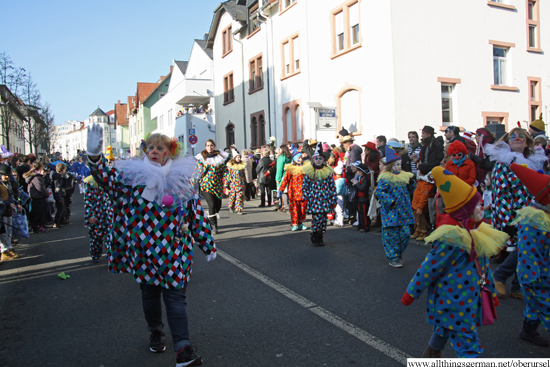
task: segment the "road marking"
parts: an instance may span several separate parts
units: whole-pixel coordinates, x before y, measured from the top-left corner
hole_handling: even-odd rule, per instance
[[[52,268],[66,266],[78,263],[90,262],[92,258],[88,257],[85,257],[73,259],[62,260],[40,264],[16,268],[8,270],[0,270],[0,275],[5,276],[22,273],[27,271],[31,271],[35,273],[40,270],[47,270]]]
[[[79,236],[81,237],[67,238],[43,242],[38,242],[28,243],[28,245],[42,244],[53,243],[57,242],[74,240],[79,239],[88,238],[88,236]],[[27,243],[25,243],[21,245],[27,245]]]
[[[239,268],[273,289],[335,326],[360,340],[366,344],[383,353],[389,357],[404,365],[407,365],[407,358],[412,358],[412,356],[354,325],[342,319],[336,315],[312,302],[250,267],[228,254],[218,249],[217,254],[221,257]]]

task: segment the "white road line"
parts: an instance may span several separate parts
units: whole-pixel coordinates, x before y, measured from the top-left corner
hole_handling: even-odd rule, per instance
[[[74,240],[79,239],[88,238],[88,236],[79,236],[81,237],[67,238],[43,242],[24,243],[21,244],[24,245],[31,245],[42,244],[53,243],[57,242]]]
[[[28,271],[32,271],[35,272],[39,270],[46,270],[57,267],[66,266],[79,263],[90,262],[92,258],[88,257],[85,257],[73,259],[62,260],[40,264],[16,268],[8,270],[0,270],[0,276],[6,276],[21,273]]]
[[[319,306],[289,289],[278,283],[226,253],[218,249],[217,254],[223,258],[268,286],[322,318],[340,329],[357,338],[366,344],[383,353],[389,357],[404,365],[407,363],[407,358],[412,358],[412,356],[367,332],[344,320],[327,310]]]

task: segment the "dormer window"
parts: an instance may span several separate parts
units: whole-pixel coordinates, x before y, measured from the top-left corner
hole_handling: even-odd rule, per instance
[[[255,4],[251,6],[248,10],[248,31],[249,35],[253,33],[260,27],[260,23],[258,18],[259,14],[259,6],[257,1]]]

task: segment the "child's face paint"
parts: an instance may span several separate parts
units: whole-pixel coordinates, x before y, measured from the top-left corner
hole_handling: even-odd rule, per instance
[[[397,160],[394,164],[392,168],[392,173],[397,174],[401,172],[402,167],[401,160]]]

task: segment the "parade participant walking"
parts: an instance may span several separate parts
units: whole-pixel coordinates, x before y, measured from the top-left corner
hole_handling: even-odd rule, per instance
[[[488,258],[497,253],[507,240],[508,236],[484,223],[479,224],[483,217],[482,209],[479,203],[481,196],[475,188],[465,183],[441,167],[435,167],[432,172],[436,185],[444,199],[447,214],[444,223],[424,240],[432,243],[432,249],[423,262],[409,284],[401,300],[407,307],[427,289],[427,323],[433,326],[433,333],[428,345],[421,358],[441,358],[441,352],[449,338],[458,358],[475,358],[482,354],[483,350],[478,337],[477,328],[482,325],[482,304],[481,293],[484,286],[488,287],[493,296],[483,301],[491,301],[496,297],[493,278]],[[469,223],[472,218],[476,223],[476,230],[469,231]]]
[[[344,197],[346,193],[346,188],[345,177],[343,173],[344,167],[343,162],[339,161],[337,165],[334,169],[334,177],[336,190],[337,200],[337,204],[335,208],[335,217],[334,224],[343,227],[344,225],[344,219],[343,215],[344,211]]]
[[[517,178],[510,168],[510,163],[524,164],[535,170],[542,169],[543,165],[546,160],[546,156],[534,152],[533,140],[525,130],[520,128],[515,128],[506,134],[495,144],[486,144],[485,152],[495,163],[491,174],[493,203],[492,208],[492,223],[495,228],[510,234],[510,239],[507,244],[507,257],[504,252],[500,257],[506,256],[499,267],[494,273],[498,297],[506,297],[506,280],[512,276],[512,286],[510,296],[514,298],[522,298],[520,287],[516,274],[517,256],[516,248],[517,238],[517,228],[512,223],[518,210],[528,205],[532,201],[532,196],[523,184]]]
[[[277,210],[283,212],[289,209],[289,195],[283,190],[279,190],[282,180],[286,173],[286,168],[288,164],[292,163],[293,153],[291,153],[287,145],[280,145],[280,150],[278,155],[276,159],[276,174],[275,178],[278,191],[282,191],[280,198],[280,206]]]
[[[403,254],[408,244],[410,237],[410,230],[409,225],[414,224],[414,217],[411,208],[410,196],[407,189],[407,186],[413,177],[413,173],[401,171],[401,158],[394,150],[391,146],[386,146],[386,164],[383,172],[379,174],[377,187],[374,194],[381,204],[382,237],[385,253],[389,261],[389,265],[393,267],[403,267]]]
[[[269,208],[272,204],[272,198],[271,191],[269,188],[272,179],[275,179],[271,175],[269,171],[270,167],[273,162],[270,157],[269,158],[270,153],[269,149],[265,149],[262,153],[262,158],[260,159],[256,168],[257,177],[257,181],[259,185],[260,189],[260,203],[259,207],[266,207],[266,195],[267,197],[267,205]]]
[[[104,247],[107,248],[111,245],[109,241],[113,218],[113,206],[106,192],[102,190],[91,175],[83,179],[84,187],[84,212],[85,226],[87,227],[90,240],[90,255],[94,263],[98,263]]]
[[[289,201],[289,209],[291,217],[291,227],[292,231],[309,229],[303,223],[306,219],[307,201],[304,200],[303,191],[303,180],[304,176],[302,168],[302,154],[296,151],[292,157],[292,163],[285,166],[285,170],[286,172],[279,187],[279,193],[282,193],[286,189],[288,193]]]
[[[222,204],[222,191],[223,193],[222,181],[226,166],[226,163],[229,158],[229,154],[223,151],[216,150],[216,143],[211,139],[207,139],[205,146],[205,150],[195,156],[197,162],[193,178],[199,182],[199,188],[201,196],[205,199],[208,204],[208,217],[214,233],[218,234],[218,224],[219,214]]]
[[[547,270],[550,264],[550,177],[520,165],[512,163],[510,168],[518,178],[527,188],[533,196],[535,200],[531,202],[531,205],[519,210],[513,224],[517,225],[518,231],[517,254],[518,252],[517,272],[525,304],[523,326],[519,335],[523,339],[540,346],[549,346],[550,340],[540,335],[537,330],[538,326],[542,323],[545,330],[550,331],[550,301],[547,296],[550,291],[550,284]]]
[[[202,360],[196,353],[190,342],[186,306],[186,290],[193,263],[193,249],[199,247],[207,256],[207,261],[216,258],[216,250],[209,223],[206,219],[200,202],[191,180],[196,161],[191,157],[180,158],[180,147],[177,141],[160,134],[151,134],[140,145],[145,154],[143,158],[117,161],[116,167],[109,167],[105,158],[100,155],[103,144],[103,128],[95,123],[88,131],[87,153],[89,166],[95,180],[108,194],[114,206],[114,212],[112,245],[108,257],[109,271],[117,273],[131,273],[140,285],[144,312],[150,333],[150,351],[155,352],[165,351],[162,316],[161,295],[163,296],[172,338],[177,367],[202,365]]]
[[[302,170],[304,174],[303,187],[303,199],[308,200],[307,209],[307,213],[312,214],[311,239],[312,243],[316,246],[320,246],[324,245],[323,236],[326,231],[327,217],[327,213],[330,213],[337,204],[336,195],[336,190],[333,175],[333,169],[324,162],[329,157],[323,156],[322,151],[321,144],[318,143],[316,149],[311,158],[311,163],[305,164]]]
[[[356,186],[357,190],[358,216],[358,223],[357,228],[359,232],[368,232],[370,229],[370,219],[367,212],[368,212],[369,202],[370,202],[368,193],[370,188],[370,181],[369,176],[371,173],[369,167],[365,164],[362,163],[356,166],[357,170],[357,174],[356,178],[352,179],[352,184]]]
[[[241,160],[241,155],[237,153],[227,164],[227,168],[224,177],[225,186],[229,191],[229,204],[228,204],[230,212],[239,214],[243,214],[244,202],[244,194],[246,186],[246,177],[245,173],[246,167],[246,163]]]

